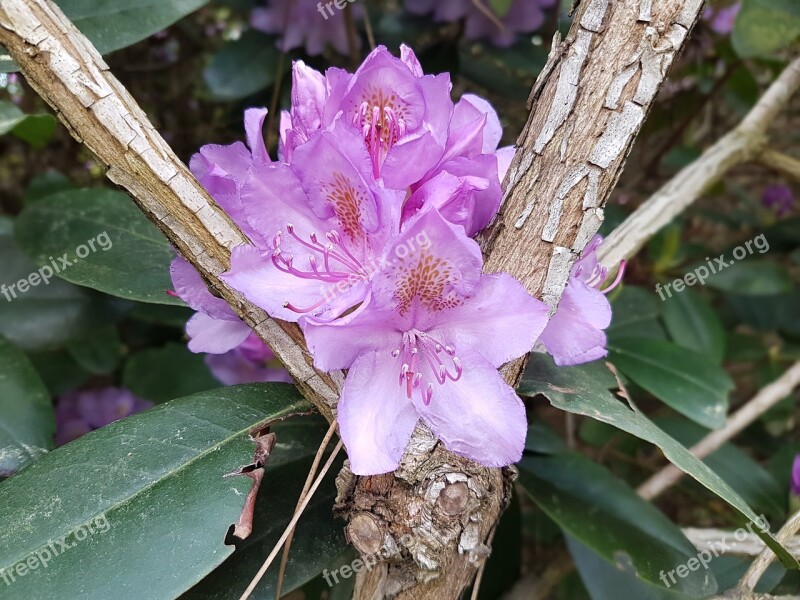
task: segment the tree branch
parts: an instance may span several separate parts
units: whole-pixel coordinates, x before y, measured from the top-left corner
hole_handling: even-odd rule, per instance
[[[613,273],[621,260],[631,258],[651,237],[694,202],[708,189],[718,182],[732,168],[760,157],[775,158],[772,152],[763,153],[767,138],[767,129],[800,86],[800,57],[790,63],[768,89],[739,125],[706,150],[700,158],[679,172],[656,192],[607,237],[597,254],[601,263]],[[780,163],[785,166],[788,161],[784,160]]]
[[[794,179],[795,181],[800,182],[800,160],[793,157],[771,149],[767,148],[756,159],[760,164],[764,166]]]
[[[699,15],[703,0],[667,0],[659,2],[588,0],[581,3],[571,29],[563,43],[556,37],[547,64],[529,96],[533,111],[518,141],[519,148],[506,178],[506,198],[501,213],[483,238],[483,250],[488,253],[486,271],[507,271],[521,280],[530,292],[555,308],[566,284],[572,264],[602,223],[604,205],[619,178],[629,151],[674,60]],[[524,367],[524,359],[507,365],[504,372],[509,382],[517,383]],[[527,249],[522,257],[517,249]]]

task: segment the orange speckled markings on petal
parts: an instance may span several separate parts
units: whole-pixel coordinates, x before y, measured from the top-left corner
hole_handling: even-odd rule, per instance
[[[405,314],[415,298],[428,310],[436,311],[460,305],[462,301],[449,292],[445,297],[445,292],[456,275],[452,265],[448,260],[434,257],[423,251],[416,259],[416,263],[411,265],[406,264],[406,260],[400,260],[397,265],[397,284],[395,296],[400,314]]]
[[[363,228],[361,224],[361,208],[366,199],[363,193],[354,186],[351,181],[340,173],[334,173],[332,181],[328,185],[326,191],[328,199],[333,207],[343,232],[353,242],[363,236]]]

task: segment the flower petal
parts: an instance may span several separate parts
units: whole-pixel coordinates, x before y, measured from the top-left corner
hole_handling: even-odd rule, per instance
[[[179,297],[193,309],[216,319],[238,321],[238,317],[224,300],[211,294],[200,275],[192,265],[181,256],[176,256],[170,266],[170,272],[174,288]]]
[[[611,323],[611,308],[604,294],[571,276],[556,312],[551,318],[540,339],[558,366],[574,365],[592,361],[606,356],[606,336],[603,330]]]
[[[348,453],[351,471],[357,475],[374,475],[393,471],[397,468],[403,453],[419,418],[412,402],[402,395],[402,389],[398,382],[398,375],[400,371],[399,359],[393,357],[387,352],[382,354],[371,352],[360,357],[355,361],[346,378],[338,408],[339,429]]]
[[[186,331],[190,339],[188,346],[191,351],[197,353],[206,353],[219,354],[227,352],[240,344],[247,338],[251,331],[248,325],[241,321],[219,320],[200,312],[195,314],[187,323]]]
[[[404,327],[425,330],[438,318],[439,313],[470,294],[479,281],[482,257],[477,243],[465,235],[462,227],[447,222],[435,208],[431,208],[410,221],[388,249],[381,268],[373,278],[372,291],[377,307],[392,307],[406,322]]]
[[[254,160],[261,163],[269,163],[270,159],[265,144],[263,133],[264,122],[268,113],[267,108],[252,108],[245,110],[244,119],[247,142]]]
[[[354,282],[343,292],[337,291],[335,285],[325,284],[318,280],[301,278],[281,271],[272,263],[272,251],[264,252],[252,246],[239,246],[234,249],[231,258],[231,269],[221,277],[249,300],[263,309],[274,318],[294,322],[305,316],[320,317],[335,317],[358,303],[366,295],[366,288],[361,282]],[[288,302],[297,309],[306,312],[296,312],[284,305]]]
[[[393,313],[372,308],[366,308],[345,317],[326,323],[301,321],[308,346],[314,357],[314,363],[319,369],[329,372],[334,370],[350,368],[359,356],[374,351],[382,351],[389,353],[395,348],[399,347],[402,340],[402,333],[391,326]]]
[[[465,349],[478,353],[495,368],[531,351],[548,322],[548,306],[530,295],[521,283],[506,273],[482,275],[479,284],[471,296],[460,305],[442,312],[438,317],[435,327],[431,329],[431,334],[442,342],[454,346],[458,355]]]
[[[420,394],[413,394],[412,400],[421,418],[442,441],[448,450],[489,467],[501,467],[517,462],[521,457],[526,437],[527,423],[524,405],[511,387],[507,385],[495,368],[475,352],[466,351],[459,354],[463,367],[463,374],[457,382],[448,381],[434,387],[432,399],[427,407],[423,402]]]

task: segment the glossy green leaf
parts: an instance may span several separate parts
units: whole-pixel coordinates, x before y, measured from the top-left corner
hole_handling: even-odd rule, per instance
[[[605,468],[576,453],[564,453],[545,457],[525,457],[518,465],[520,472],[519,482],[535,503],[565,530],[612,563],[630,564],[636,576],[660,586],[659,573],[665,568],[686,562],[698,552],[676,526],[656,508],[638,496],[628,485],[612,476]],[[716,592],[716,581],[706,572],[695,572],[682,579],[674,586],[674,590],[700,597]]]
[[[734,385],[727,373],[707,357],[684,349],[668,341],[636,338],[620,338],[609,344],[609,360],[628,378],[679,412],[700,424],[712,429],[724,426],[729,404],[729,394]]]
[[[52,137],[57,125],[56,118],[48,114],[27,115],[11,102],[0,100],[0,135],[11,133],[28,143],[35,148],[40,148],[47,144]]]
[[[629,408],[608,391],[613,385],[606,376],[598,376],[597,363],[573,367],[557,367],[549,356],[535,352],[531,358],[517,392],[528,396],[541,394],[548,398],[553,406],[565,411],[586,416],[610,424],[639,438],[652,443],[659,447],[670,462],[727,502],[747,519],[756,522],[759,517],[736,492],[720,477],[673,438],[660,429],[646,416]],[[800,565],[774,538],[769,532],[762,532],[755,526],[754,531],[772,548],[787,567],[797,569]]]
[[[0,476],[8,476],[39,458],[52,448],[55,425],[51,400],[47,389],[26,356],[0,336]]]
[[[566,536],[567,546],[580,576],[592,600],[695,600],[700,597],[673,591],[677,586],[672,583],[666,572],[679,565],[671,565],[664,569],[667,585],[656,586],[637,577],[635,568],[627,556],[613,564],[609,563],[605,558],[570,535]],[[677,584],[680,580],[673,575]],[[695,576],[702,574],[695,572]]]
[[[291,462],[292,469],[267,469],[256,508],[253,533],[246,541],[237,543],[235,553],[193,588],[181,596],[181,600],[238,600],[289,522],[312,461],[306,454],[316,448],[327,429],[321,419],[313,419],[320,427],[312,429],[305,420],[288,422],[278,429],[278,438],[299,447],[298,457]],[[337,461],[301,518],[295,533],[282,593],[288,593],[316,577],[326,568],[331,566],[332,559],[347,553],[350,548],[346,543],[343,533],[343,523],[333,517],[332,510],[336,496],[334,480],[341,466],[341,461]],[[274,600],[278,569],[271,569],[254,591],[252,600]],[[305,430],[295,432],[292,428]]]
[[[61,349],[27,354],[29,359],[49,391],[51,396],[55,397],[78,387],[92,377],[89,372],[83,369],[67,350]]]
[[[786,268],[782,265],[766,261],[751,260],[746,262],[735,263],[708,278],[706,285],[719,290],[745,296],[768,296],[791,292],[793,286],[791,276]]]
[[[705,356],[714,362],[720,364],[725,353],[725,333],[721,320],[707,302],[695,291],[688,289],[679,294],[675,294],[664,302],[662,312],[665,325],[670,336],[678,345]]]
[[[626,286],[612,299],[613,313],[612,322],[607,331],[610,340],[622,337],[630,337],[637,336],[653,338],[663,338],[667,337],[659,320],[661,310],[661,303],[656,293],[644,288],[632,286]]]
[[[800,35],[800,8],[791,0],[743,0],[741,10],[736,20],[732,35],[733,46],[739,56],[743,58],[762,57],[769,57],[779,50],[796,40]]]
[[[168,268],[174,254],[167,240],[124,193],[105,189],[87,189],[60,192],[26,205],[15,223],[15,238],[24,251],[39,265],[47,264],[53,256],[61,269],[58,276],[68,281],[126,299],[161,304],[183,304],[180,300],[165,294],[172,286]],[[62,255],[69,265],[62,263]]]
[[[278,383],[231,387],[177,400],[104,427],[52,452],[12,478],[0,483],[0,503],[3,507],[3,527],[0,534],[0,573],[16,576],[11,585],[3,588],[3,600],[42,598],[113,598],[117,600],[140,600],[144,597],[174,598],[191,587],[231,555],[235,548],[223,544],[229,526],[237,520],[251,482],[245,477],[223,478],[251,460],[254,448],[247,431],[263,421],[309,410],[310,406],[291,386]],[[276,506],[293,506],[305,474],[297,461],[313,453],[321,435],[281,439],[281,434],[268,466],[269,479],[277,482],[293,476],[292,486],[264,485],[260,493],[271,496]],[[313,420],[308,422],[319,433],[319,427]]]
[[[11,237],[11,220],[0,218],[0,309],[0,333],[24,351],[40,351],[54,348],[94,327],[110,322],[117,318],[122,308],[92,293],[54,277],[45,283],[42,274],[47,275],[47,271],[42,271],[20,250]]]
[[[160,348],[149,348],[130,357],[126,363],[123,374],[123,386],[142,398],[158,403],[214,388],[220,385],[212,376],[205,364],[203,354],[192,353],[184,344],[169,343]]]
[[[121,1],[73,0],[57,0],[57,4],[77,27],[82,32],[90,39],[101,54],[107,53],[128,46],[164,29],[190,13],[205,5],[209,0],[129,0]]]
[[[203,73],[204,80],[213,96],[221,100],[232,100],[244,98],[267,87],[273,83],[280,54],[274,43],[274,39],[257,31],[246,31],[238,40],[227,43],[216,53]]]
[[[729,484],[754,510],[783,518],[786,511],[786,499],[784,491],[772,475],[758,463],[731,443],[727,443],[704,459],[705,463]],[[680,419],[658,420],[658,425],[685,446],[690,447],[698,442],[710,432],[693,423]]]

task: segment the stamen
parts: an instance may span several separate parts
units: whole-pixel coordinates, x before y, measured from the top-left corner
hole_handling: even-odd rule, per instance
[[[605,294],[607,294],[617,287],[621,282],[627,267],[627,260],[622,260],[619,265],[617,275],[614,281],[606,288],[601,291]]]

